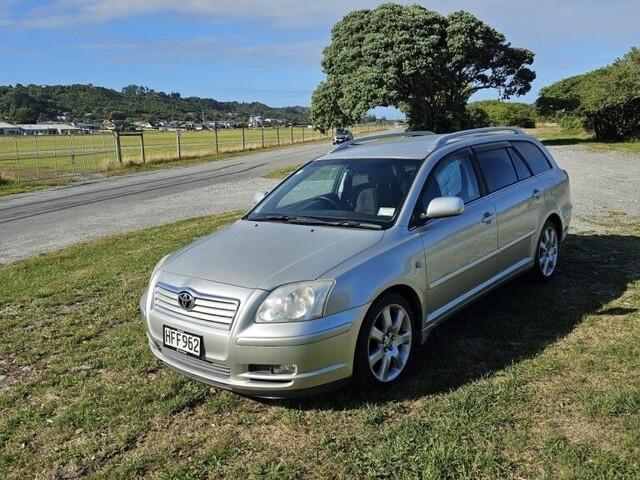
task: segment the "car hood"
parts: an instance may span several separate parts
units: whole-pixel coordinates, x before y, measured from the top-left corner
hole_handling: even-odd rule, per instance
[[[169,258],[160,270],[176,274],[244,287],[270,290],[282,284],[315,279],[346,260],[380,241],[384,235],[384,231],[322,226],[315,226],[240,220],[229,227],[206,237],[186,247]]]

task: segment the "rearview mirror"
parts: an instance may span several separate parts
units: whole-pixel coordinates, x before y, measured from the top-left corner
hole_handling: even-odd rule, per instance
[[[268,192],[256,192],[254,195],[254,201],[256,204],[260,202],[264,199]]]
[[[430,201],[426,213],[426,218],[440,218],[461,215],[464,211],[464,201],[459,197],[436,197]]]

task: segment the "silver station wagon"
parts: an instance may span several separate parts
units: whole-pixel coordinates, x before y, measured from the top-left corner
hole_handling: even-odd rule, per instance
[[[541,280],[549,280],[556,272],[560,243],[568,229],[572,211],[568,177],[541,143],[515,128],[489,128],[438,135],[428,132],[395,133],[355,139],[337,146],[327,154],[302,166],[263,198],[244,218],[160,260],[140,303],[151,351],[165,364],[197,380],[245,394],[275,398],[309,394],[353,380],[362,386],[376,388],[399,381],[432,329],[472,301],[525,270]]]

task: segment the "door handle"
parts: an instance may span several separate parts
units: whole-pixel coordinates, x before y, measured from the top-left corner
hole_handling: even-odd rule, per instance
[[[534,189],[532,195],[534,199],[539,199],[541,195],[541,193],[539,189]]]
[[[494,213],[492,212],[485,212],[482,217],[481,222],[485,224],[491,224],[493,220],[494,216]]]

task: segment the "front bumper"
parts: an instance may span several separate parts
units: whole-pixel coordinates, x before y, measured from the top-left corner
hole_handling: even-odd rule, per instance
[[[201,382],[248,395],[272,398],[285,398],[306,395],[339,385],[349,380],[353,370],[353,360],[359,329],[368,306],[357,307],[340,313],[311,321],[276,324],[253,324],[256,305],[260,303],[247,300],[228,332],[213,326],[157,311],[152,308],[144,315],[147,306],[146,295],[141,299],[141,309],[145,318],[149,347],[153,354],[169,367]],[[204,357],[198,359],[163,346],[162,329],[164,325],[203,337]],[[298,370],[292,374],[275,374],[255,366],[295,364]]]

